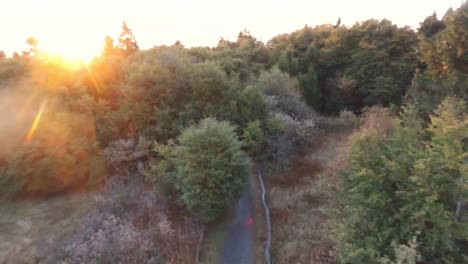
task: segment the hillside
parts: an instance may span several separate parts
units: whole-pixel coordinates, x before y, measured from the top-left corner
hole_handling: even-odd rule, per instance
[[[388,19],[370,19],[347,25],[340,23],[309,26],[262,41],[246,30],[240,31],[235,40],[220,39],[214,47],[187,47],[181,42],[144,49],[130,23],[123,21],[118,36],[103,36],[100,53],[87,60],[52,53],[38,38],[32,36],[13,54],[0,53],[0,263],[204,263],[263,262],[270,254],[274,263],[318,263],[435,264],[468,263],[468,227],[467,216],[468,180],[467,158],[468,112],[468,5],[465,1],[457,9],[450,9],[442,16],[428,14],[417,29],[393,23]],[[257,170],[263,175],[266,188],[266,202],[261,201]],[[271,216],[272,231],[271,251],[266,243],[266,222]],[[87,38],[73,44],[88,44]]]

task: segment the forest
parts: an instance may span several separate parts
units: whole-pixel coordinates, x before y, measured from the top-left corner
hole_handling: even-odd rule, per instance
[[[34,246],[34,260],[18,260],[17,252],[0,251],[0,263],[194,263],[202,238],[202,263],[209,263],[205,247],[217,225],[224,221],[247,186],[257,186],[257,170],[263,173],[271,206],[273,237],[271,255],[274,263],[468,263],[468,122],[467,113],[468,85],[468,5],[465,1],[458,9],[450,9],[440,18],[434,13],[421,22],[419,28],[400,27],[387,20],[370,19],[350,26],[341,25],[340,19],[334,24],[304,27],[293,32],[278,35],[266,42],[259,41],[246,30],[241,31],[234,42],[221,38],[215,47],[185,47],[179,40],[172,45],[141,49],[130,25],[123,22],[119,37],[105,37],[101,54],[87,64],[71,63],[59,56],[48,56],[40,50],[40,39],[27,38],[28,49],[9,56],[0,51],[0,206],[27,201],[45,201],[71,195],[94,194],[93,203],[70,232],[54,239],[41,238]],[[330,151],[330,165],[306,159],[321,151]],[[255,247],[263,247],[264,235],[255,236]],[[307,231],[318,220],[320,235]],[[263,255],[255,253],[255,263],[264,263]],[[297,244],[286,238],[297,231]],[[255,206],[255,215],[262,214],[261,207]],[[256,222],[255,229],[265,229],[262,224]],[[312,178],[299,178],[305,173]]]

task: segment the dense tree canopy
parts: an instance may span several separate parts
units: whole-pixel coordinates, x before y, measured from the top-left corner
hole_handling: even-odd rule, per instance
[[[268,44],[272,49],[272,62],[277,64],[283,70],[298,78],[301,85],[302,93],[309,105],[322,112],[329,113],[335,113],[344,108],[356,111],[365,106],[400,104],[405,93],[411,83],[417,64],[416,48],[417,44],[417,37],[415,32],[408,28],[399,28],[387,20],[369,20],[350,27],[325,25],[313,28],[306,26],[302,29],[287,35],[281,35],[272,39]]]
[[[421,114],[426,115],[439,104],[447,96],[452,96],[467,99],[468,70],[466,66],[468,63],[467,55],[468,27],[468,4],[464,3],[460,8],[454,11],[450,9],[440,21],[435,15],[430,16],[421,24],[418,50],[420,61],[420,68],[413,80],[413,84],[406,95],[407,101],[416,105]]]

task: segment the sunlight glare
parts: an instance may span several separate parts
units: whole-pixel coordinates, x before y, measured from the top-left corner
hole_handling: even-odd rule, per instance
[[[38,126],[40,122],[41,117],[46,106],[46,101],[43,101],[35,118],[31,127],[25,140],[26,144],[27,143],[31,141]]]
[[[51,41],[40,39],[38,47],[41,53],[46,54],[50,57],[59,57],[68,62],[72,64],[88,64],[94,57],[99,55],[101,47],[102,46],[93,44],[88,46],[82,41],[70,39],[66,39],[59,41],[55,39]]]

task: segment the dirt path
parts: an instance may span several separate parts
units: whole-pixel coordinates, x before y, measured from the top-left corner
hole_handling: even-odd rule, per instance
[[[220,263],[225,264],[249,264],[253,263],[253,229],[254,225],[253,212],[252,199],[247,188],[241,197],[237,202],[235,206],[234,215],[232,221],[229,225],[220,258]]]

